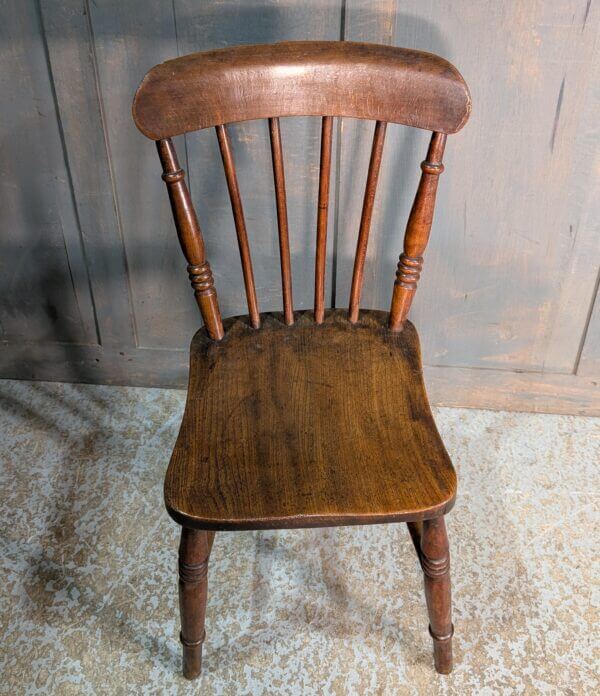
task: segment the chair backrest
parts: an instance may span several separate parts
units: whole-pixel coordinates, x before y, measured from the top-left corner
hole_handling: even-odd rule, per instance
[[[433,131],[406,231],[395,280],[389,323],[391,330],[401,330],[417,286],[432,222],[439,173],[443,171],[442,158],[447,135],[458,131],[468,120],[471,104],[469,91],[461,75],[451,64],[434,54],[375,44],[317,41],[234,47],[187,55],[156,66],[147,73],[137,91],[133,105],[133,118],[143,134],[156,141],[181,246],[188,263],[188,272],[207,331],[215,341],[223,337],[223,328],[213,279],[198,221],[171,138],[192,131],[215,126],[229,192],[241,259],[250,320],[255,329],[261,325],[244,215],[227,123],[266,118],[269,123],[279,237],[284,317],[287,324],[294,322],[285,181],[279,116],[322,116],[322,129],[317,218],[314,310],[316,323],[323,322],[327,225],[329,197],[333,117],[351,117],[376,121],[358,236],[349,303],[349,320],[357,322],[371,220],[387,122],[396,123]]]

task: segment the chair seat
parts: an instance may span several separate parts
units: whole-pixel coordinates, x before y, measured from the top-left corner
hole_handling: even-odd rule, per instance
[[[165,501],[171,517],[184,526],[210,530],[288,528],[421,520],[444,514],[453,506],[457,477],[433,421],[423,382],[418,334],[408,321],[401,332],[391,332],[386,326],[388,314],[376,311],[363,311],[357,324],[349,323],[346,310],[331,310],[322,325],[316,325],[310,312],[297,312],[294,326],[286,326],[279,315],[263,314],[260,330],[251,329],[246,316],[225,321],[225,336],[219,343],[210,339],[202,328],[194,337],[191,348],[188,396],[182,424],[165,480]]]

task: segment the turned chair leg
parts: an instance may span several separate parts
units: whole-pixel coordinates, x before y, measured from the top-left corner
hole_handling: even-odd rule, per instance
[[[192,679],[200,675],[202,662],[202,645],[205,635],[205,616],[207,596],[207,582],[208,562],[214,538],[214,532],[208,532],[182,527],[179,551],[179,593],[181,624],[181,630],[180,639],[183,646],[183,673],[186,678]]]
[[[425,596],[430,620],[429,631],[433,639],[435,669],[442,674],[449,674],[452,670],[452,638],[454,630],[451,619],[451,592],[449,548],[444,516],[421,523],[409,523],[408,527],[419,558],[424,575]]]

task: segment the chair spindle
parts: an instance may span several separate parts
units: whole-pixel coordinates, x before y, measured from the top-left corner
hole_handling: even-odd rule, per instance
[[[394,331],[401,330],[406,319],[415,293],[422,268],[424,252],[428,243],[434,212],[439,176],[444,170],[442,161],[447,135],[435,131],[431,138],[426,159],[421,164],[422,173],[413,205],[409,217],[404,238],[404,248],[398,263],[389,320],[389,328]]]
[[[315,280],[314,313],[316,323],[321,324],[324,320],[326,255],[328,214],[332,144],[333,116],[323,116],[322,123],[318,202],[317,221],[317,234],[315,268]]]
[[[285,178],[279,118],[269,118],[269,128],[271,147],[278,224],[283,303],[285,324],[290,325],[294,324],[291,267],[288,223]]]
[[[224,332],[211,268],[205,256],[205,246],[197,218],[185,179],[185,173],[179,164],[175,148],[170,138],[155,141],[163,169],[162,177],[167,187],[176,228],[181,247],[188,264],[187,268],[197,303],[209,336],[215,340],[223,339]]]
[[[223,124],[216,126],[216,131],[222,159],[232,208],[242,266],[243,275],[250,319],[252,327],[258,329],[260,325],[260,321],[255,284],[245,221],[230,139],[226,126]]]
[[[371,220],[382,156],[387,122],[377,121],[375,128],[363,203],[361,219],[353,272],[349,306],[349,319],[352,324],[358,320],[360,299],[363,281],[364,265],[366,257]]]

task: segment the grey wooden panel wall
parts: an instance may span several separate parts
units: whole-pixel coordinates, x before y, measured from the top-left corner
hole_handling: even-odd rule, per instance
[[[600,413],[600,303],[597,299],[600,250],[599,48],[600,6],[590,0],[426,3],[416,0],[253,0],[249,2],[184,0],[0,0],[0,139],[1,145],[0,376],[139,384],[184,385],[189,341],[199,322],[173,228],[153,145],[138,133],[130,119],[131,96],[144,73],[154,64],[188,52],[235,44],[311,38],[373,41],[423,49],[442,54],[457,65],[471,87],[475,111],[466,129],[449,141],[435,224],[412,317],[421,332],[430,393],[434,403],[587,413]],[[389,126],[367,264],[363,306],[387,308],[396,262],[427,139],[425,132]],[[245,312],[240,265],[231,214],[214,132],[206,131],[176,140],[189,177],[225,314]],[[231,128],[262,310],[280,309],[281,298],[272,174],[266,123],[251,122]],[[336,125],[329,243],[327,296],[335,306],[346,306],[373,124],[346,119]],[[320,125],[318,119],[284,119],[283,130],[296,307],[311,307],[312,297]]]

